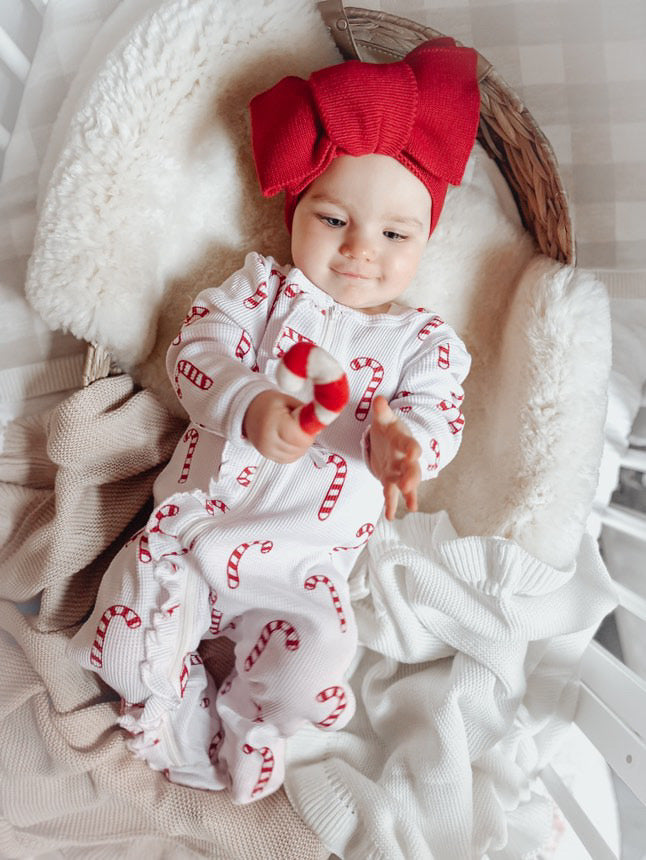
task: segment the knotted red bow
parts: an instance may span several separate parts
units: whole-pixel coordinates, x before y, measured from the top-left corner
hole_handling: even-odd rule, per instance
[[[477,54],[473,49],[457,46],[452,38],[440,38],[423,43],[398,62],[377,64],[352,60],[314,72],[307,81],[290,75],[251,100],[252,144],[257,173],[262,192],[267,197],[286,190],[286,217],[289,228],[299,195],[340,155],[360,156],[370,154],[392,156],[414,174],[426,186],[432,198],[431,233],[437,223],[449,183],[459,185],[477,133],[480,99],[476,72]]]

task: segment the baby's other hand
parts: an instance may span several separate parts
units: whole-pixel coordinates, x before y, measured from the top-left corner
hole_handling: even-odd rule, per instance
[[[279,463],[291,463],[302,457],[311,445],[315,438],[302,430],[294,413],[297,408],[303,405],[301,401],[277,390],[267,390],[256,396],[247,408],[243,422],[243,431],[249,440],[264,457]]]
[[[417,511],[417,488],[421,480],[421,469],[419,463],[422,448],[411,435],[402,421],[398,419],[383,396],[377,396],[373,402],[370,435],[370,466],[373,473],[382,483],[385,501],[385,515],[388,520],[394,520],[399,492],[401,492],[409,511]]]

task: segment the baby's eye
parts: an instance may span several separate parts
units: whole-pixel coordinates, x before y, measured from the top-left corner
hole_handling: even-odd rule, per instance
[[[342,219],[337,217],[320,215],[318,216],[321,221],[331,227],[337,228],[345,226],[346,222]]]
[[[407,237],[406,235],[390,230],[386,230],[382,233],[385,237],[393,241],[404,241]]]

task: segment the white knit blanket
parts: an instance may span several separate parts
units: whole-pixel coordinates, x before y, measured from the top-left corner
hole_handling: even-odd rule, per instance
[[[295,808],[337,856],[365,860],[467,860],[484,857],[511,860],[535,856],[552,842],[553,806],[535,777],[561,742],[576,705],[576,667],[599,622],[616,605],[610,579],[591,537],[584,537],[577,563],[562,571],[535,559],[515,543],[501,538],[458,537],[445,513],[411,515],[392,524],[381,521],[353,578],[354,602],[362,648],[351,680],[358,704],[354,720],[341,733],[322,733],[314,729],[302,731],[290,743],[286,787]]]

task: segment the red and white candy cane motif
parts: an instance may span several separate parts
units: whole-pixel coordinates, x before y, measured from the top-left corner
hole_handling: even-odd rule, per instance
[[[337,502],[343,487],[347,474],[347,464],[344,458],[338,454],[334,453],[329,455],[326,463],[335,465],[335,475],[330,485],[318,512],[318,520],[324,520],[328,518]],[[318,465],[317,468],[323,468]]]
[[[259,306],[267,297],[267,286],[266,282],[261,282],[253,295],[244,299],[243,303],[246,308],[253,309]]]
[[[438,359],[437,364],[439,368],[446,369],[450,368],[450,343],[440,344],[438,348]]]
[[[433,471],[437,470],[439,466],[440,454],[440,449],[439,442],[433,437],[430,441],[430,447],[433,453],[435,458],[434,463],[428,464],[428,471]]]
[[[220,633],[221,623],[223,617],[223,613],[215,608],[215,604],[217,603],[217,593],[210,590],[208,599],[211,607],[211,623],[209,627],[209,632],[214,635]]]
[[[316,697],[317,701],[321,702],[325,702],[332,698],[336,698],[338,701],[337,707],[324,719],[316,724],[322,727],[328,727],[334,724],[338,718],[345,709],[347,704],[345,691],[339,686],[333,686],[325,689],[318,693]]]
[[[289,393],[295,394],[300,391],[305,380],[311,380],[313,384],[313,400],[297,410],[299,424],[302,430],[310,435],[315,435],[334,420],[345,406],[349,397],[349,389],[346,375],[341,366],[327,351],[312,343],[301,342],[293,345],[284,356],[277,370],[277,381],[282,388]]]
[[[192,306],[189,312],[183,321],[179,333],[171,345],[178,345],[182,339],[182,329],[190,325],[198,319],[202,319],[209,314],[208,308],[201,306]]]
[[[251,483],[251,479],[258,467],[256,466],[246,466],[236,478],[236,480],[241,486],[245,487],[249,487]]]
[[[178,483],[185,483],[187,480],[189,475],[191,463],[199,438],[199,432],[194,428],[189,428],[184,435],[182,441],[185,443],[189,443],[179,479],[178,478]]]
[[[297,650],[300,644],[300,640],[296,629],[287,621],[280,619],[276,619],[267,623],[263,628],[257,641],[245,661],[244,666],[245,671],[249,671],[253,666],[265,649],[273,633],[277,631],[285,632],[285,649],[292,651]]]
[[[183,698],[185,693],[190,673],[189,665],[192,666],[204,664],[200,655],[196,652],[189,652],[185,657],[183,662],[179,680],[180,688],[180,697]]]
[[[243,330],[238,343],[235,350],[235,355],[238,359],[242,360],[246,354],[250,351],[251,345],[251,340],[249,335],[247,331]]]
[[[98,624],[94,641],[91,650],[90,661],[94,667],[101,668],[103,664],[103,652],[106,633],[112,619],[116,617],[123,618],[128,628],[133,629],[140,627],[141,623],[141,618],[134,610],[124,605],[117,604],[109,607],[103,614]]]
[[[252,546],[259,545],[261,553],[265,554],[271,551],[273,547],[273,541],[262,541],[256,540],[256,541],[241,543],[230,555],[227,564],[227,583],[230,589],[236,589],[239,585],[239,567],[240,561],[245,552]]]
[[[293,298],[302,293],[303,291],[294,284],[287,284],[285,288],[285,295],[289,298]]]
[[[149,539],[147,534],[143,534],[139,541],[138,553],[139,561],[143,563],[148,563],[152,561],[152,556],[149,549]]]
[[[413,392],[405,390],[401,390],[394,395],[394,399],[401,398],[405,398],[410,396]],[[408,413],[412,410],[412,406],[408,405],[403,405],[398,407],[399,411],[403,413]]]
[[[160,533],[171,537],[175,537],[174,535],[170,535],[161,528],[161,524],[165,519],[175,517],[179,512],[179,506],[172,504],[167,504],[160,507],[155,513],[156,524],[150,529],[150,533]]]
[[[274,767],[274,757],[270,748],[265,746],[260,748],[255,748],[245,743],[242,748],[244,753],[249,754],[256,752],[260,754],[262,758],[262,763],[259,777],[251,794],[252,797],[258,794],[262,791],[272,775]]]
[[[278,339],[276,347],[276,356],[281,359],[289,349],[292,344],[304,342],[313,344],[314,343],[311,339],[290,327],[286,326],[282,330]],[[287,343],[282,342],[287,341]]]
[[[184,377],[193,385],[201,390],[209,390],[213,384],[213,379],[188,360],[183,359],[178,362],[175,377],[176,391],[179,398],[182,399],[182,393],[180,385],[180,376]]]
[[[442,318],[436,315],[431,318],[431,320],[418,332],[417,337],[418,339],[423,340],[435,329],[444,324],[444,322]]]
[[[448,412],[454,410],[458,411],[456,417],[449,421],[448,424],[452,434],[456,434],[462,431],[465,421],[464,417],[459,405],[464,400],[464,395],[459,395],[451,391],[451,401],[441,401],[437,407],[443,411]]]
[[[313,591],[319,583],[323,583],[328,588],[340,625],[341,631],[345,632],[347,628],[347,623],[341,602],[336,589],[333,583],[327,576],[320,574],[309,576],[304,583],[304,588],[308,590]]]
[[[217,510],[224,513],[228,510],[228,506],[226,505],[224,501],[217,499],[207,499],[205,502],[205,508],[207,513],[213,516]]]
[[[383,380],[384,372],[383,365],[375,359],[366,356],[362,356],[353,359],[350,363],[351,369],[356,371],[367,367],[371,369],[372,373],[370,381],[366,387],[364,392],[355,411],[355,417],[360,421],[364,421],[369,413],[372,401],[377,389]]]
[[[358,529],[356,533],[356,537],[361,537],[366,533],[368,537],[358,545],[348,546],[337,546],[333,547],[333,551],[350,550],[357,549],[365,544],[370,536],[374,531],[374,525],[368,521]]]

